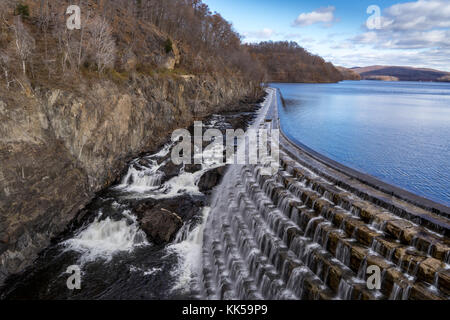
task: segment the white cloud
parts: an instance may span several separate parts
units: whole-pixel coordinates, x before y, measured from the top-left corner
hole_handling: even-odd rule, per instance
[[[296,26],[307,26],[318,23],[322,23],[331,24],[334,20],[334,15],[335,7],[333,6],[329,6],[325,8],[320,8],[312,12],[306,13],[301,13],[294,22],[293,24]]]
[[[289,41],[295,41],[299,43],[300,45],[303,43],[309,43],[309,44],[317,42],[317,39],[310,37],[305,37],[305,34],[297,33],[287,33],[289,34],[284,34],[282,40]]]
[[[446,71],[450,71],[448,63],[449,50],[382,50],[384,49],[375,50],[359,48],[360,49],[344,50],[335,50],[331,53],[323,56],[326,60],[330,60],[336,65],[341,65],[345,67],[362,67],[372,65],[396,65],[416,67],[432,68]]]
[[[353,42],[359,44],[371,44],[377,47],[382,47],[396,49],[415,49],[422,48],[427,49],[441,47],[450,48],[450,34],[448,28],[450,28],[450,0],[418,0],[418,1],[403,3],[394,5],[388,8],[383,12],[381,29],[369,31],[350,39]]]
[[[403,3],[394,5],[386,9],[384,13],[386,20],[391,22],[386,28],[390,30],[397,31],[424,30],[428,30],[436,28],[450,28],[450,0],[418,0],[418,1]]]
[[[344,41],[337,44],[330,46],[330,48],[334,50],[347,49],[353,49],[355,47],[354,44],[348,41]]]
[[[414,31],[406,33],[403,33],[401,37],[394,37],[391,39],[383,39],[384,41],[380,42],[380,45],[386,48],[403,49],[415,49],[438,48],[450,48],[450,30],[431,30],[429,31]]]
[[[361,66],[377,64],[390,65],[400,65],[435,68],[449,71],[450,33],[450,0],[419,0],[393,5],[383,11],[381,29],[367,31],[347,40],[356,46],[351,50],[346,50],[344,46],[331,48],[335,49],[328,57],[338,64],[345,64],[345,62]]]
[[[374,44],[378,39],[377,33],[373,31],[369,32],[366,32],[355,37],[350,40],[353,42],[359,44]]]

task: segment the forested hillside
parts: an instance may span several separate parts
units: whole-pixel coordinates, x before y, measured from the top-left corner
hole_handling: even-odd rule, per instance
[[[270,82],[304,82],[308,83],[315,82],[337,82],[343,80],[343,76],[332,64],[327,62],[321,57],[311,54],[295,42],[274,42],[270,41],[247,45],[253,57],[262,63],[267,73],[267,80]]]
[[[345,80],[361,80],[361,76],[355,71],[354,70],[343,67],[337,66],[339,67],[336,67],[340,72]]]
[[[0,54],[1,80],[7,88],[25,86],[26,82],[32,85],[54,85],[73,84],[82,79],[108,78],[117,81],[127,81],[141,75],[167,74],[180,75],[199,75],[203,74],[239,77],[248,81],[307,82],[338,82],[344,78],[335,67],[320,57],[311,54],[294,42],[267,42],[245,45],[241,43],[241,37],[219,13],[214,13],[200,0],[80,0],[76,1],[58,0],[23,1],[1,0],[0,5]],[[72,3],[81,7],[81,29],[69,30],[66,26],[68,16],[66,10]]]
[[[262,81],[264,73],[258,63],[252,59],[232,26],[217,13],[211,13],[208,7],[199,0],[85,0],[75,1],[57,0],[25,1],[1,0],[0,5],[0,61],[2,82],[9,88],[29,80],[40,85],[47,83],[52,85],[70,82],[75,79],[105,77],[120,81],[126,81],[137,75],[151,75],[172,70],[172,74],[215,74],[236,76],[249,80]],[[81,29],[70,30],[65,26],[69,15],[65,12],[71,4],[77,4],[81,9]]]
[[[49,245],[50,239],[60,234],[97,193],[114,182],[128,162],[140,154],[156,150],[168,140],[174,130],[188,127],[194,122],[215,113],[250,110],[262,95],[261,84],[264,74],[241,43],[239,36],[220,15],[211,13],[200,1],[167,0],[151,1],[111,0],[107,1],[61,0],[18,1],[0,0],[0,287],[7,276],[21,271],[32,263],[42,249]],[[68,6],[78,4],[81,10],[81,29],[69,29],[66,23],[73,13],[66,14]]]

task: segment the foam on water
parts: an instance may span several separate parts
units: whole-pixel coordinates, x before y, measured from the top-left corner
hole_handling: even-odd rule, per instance
[[[163,173],[158,171],[165,162],[159,163],[151,158],[156,155],[152,155],[145,158],[147,165],[145,165],[138,163],[137,159],[133,161],[129,167],[126,175],[122,179],[121,183],[113,188],[130,192],[136,192],[141,193],[157,189],[160,187],[162,176],[163,178]]]
[[[131,273],[132,272],[140,272],[145,276],[152,276],[156,275],[162,271],[164,270],[161,268],[156,267],[152,268],[146,270],[138,267],[132,266],[131,265],[129,269]]]
[[[160,192],[154,192],[148,196],[155,199],[163,199],[172,198],[184,193],[195,195],[201,195],[197,184],[202,175],[204,172],[203,170],[193,173],[183,172],[166,182]]]
[[[200,170],[192,173],[185,171],[183,165],[177,175],[163,183],[164,173],[162,169],[171,159],[165,159],[177,142],[176,137],[172,142],[168,143],[157,153],[133,160],[130,165],[127,172],[120,182],[114,189],[125,193],[124,197],[136,199],[148,198],[159,199],[166,199],[176,197],[181,194],[202,195],[197,186],[201,177],[206,171],[225,165],[214,155],[223,154],[222,145],[215,144],[201,153],[203,162]],[[144,232],[140,229],[135,216],[128,210],[122,211],[123,219],[116,221],[109,217],[102,219],[102,213],[87,227],[70,239],[64,242],[65,250],[73,250],[81,253],[80,262],[81,264],[98,259],[110,260],[118,252],[132,252],[137,246],[149,245]],[[204,222],[192,229],[190,225],[186,225],[180,230],[175,243],[166,248],[167,252],[176,254],[179,262],[170,273],[177,280],[173,289],[188,289],[195,274],[199,274],[201,267],[201,254]],[[130,272],[140,272],[147,276],[153,275],[163,270],[157,267],[147,270],[134,266],[130,266]],[[210,209],[206,207],[203,210],[203,221],[206,221]],[[209,123],[212,127],[223,118],[218,117]]]
[[[210,212],[210,207],[204,207],[202,214],[202,223],[195,227],[190,233],[184,241],[177,243],[171,245],[167,248],[168,252],[174,252],[179,256],[178,263],[171,272],[171,273],[177,280],[172,290],[179,290],[188,291],[191,287],[192,281],[202,272],[202,257],[203,235],[207,219]]]
[[[176,197],[181,194],[202,195],[198,187],[198,183],[202,175],[207,171],[224,165],[216,155],[223,155],[223,146],[218,144],[213,144],[210,148],[206,149],[201,153],[202,160],[201,170],[192,173],[184,171],[184,165],[181,169],[178,175],[161,184],[164,174],[160,169],[171,160],[169,159],[159,162],[154,158],[159,158],[167,156],[176,142],[172,142],[165,145],[162,150],[155,154],[145,157],[145,165],[137,159],[132,162],[126,174],[119,185],[115,186],[114,189],[129,193],[132,193],[132,198],[145,198],[164,199]]]
[[[151,158],[160,158],[165,157],[169,153],[171,148],[174,144],[173,142],[165,145],[161,150],[156,153],[147,157]]]
[[[73,250],[81,253],[80,261],[82,264],[99,259],[103,259],[107,261],[111,260],[114,254],[121,252],[130,252],[138,246],[149,245],[146,239],[145,233],[139,229],[136,219],[129,211],[123,211],[124,218],[118,221],[114,221],[109,216],[105,219],[101,220],[101,212],[89,226],[80,232],[74,237],[61,243],[66,247],[66,250]]]

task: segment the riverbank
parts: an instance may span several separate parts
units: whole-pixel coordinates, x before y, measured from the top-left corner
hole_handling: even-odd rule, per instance
[[[2,90],[0,102],[0,151],[0,250],[0,284],[9,275],[22,271],[34,261],[38,252],[50,244],[50,239],[61,233],[81,209],[89,203],[96,193],[112,184],[123,169],[126,163],[141,153],[155,150],[162,145],[173,130],[189,126],[196,119],[202,119],[210,114],[241,109],[243,103],[259,100],[258,86],[238,78],[222,78],[218,76],[194,76],[189,78],[160,76],[149,77],[141,76],[135,78],[134,82],[124,85],[104,79],[91,87],[82,84],[70,89],[51,89],[35,88],[24,91],[20,89]]]
[[[201,165],[174,165],[171,160],[171,152],[175,144],[166,138],[165,145],[155,152],[145,153],[132,160],[113,185],[98,193],[92,201],[76,215],[65,231],[52,240],[52,244],[42,251],[36,261],[23,272],[9,278],[0,295],[2,299],[192,299],[196,296],[195,287],[190,286],[199,260],[192,258],[200,255],[201,249],[196,239],[203,220],[209,209],[212,189],[220,182],[226,167],[212,163]],[[240,103],[239,112],[225,112],[204,118],[204,130],[213,128],[221,130],[224,135],[227,129],[245,129],[252,121],[258,106],[251,103]],[[68,265],[79,265],[83,273],[81,291],[67,290],[65,272]],[[193,131],[192,125],[188,130]]]

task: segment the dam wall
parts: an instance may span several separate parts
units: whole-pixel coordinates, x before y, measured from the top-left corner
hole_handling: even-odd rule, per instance
[[[345,300],[448,300],[450,296],[450,229],[449,208],[419,197],[343,166],[305,147],[294,144],[280,131],[280,170],[273,176],[261,175],[262,165],[234,165],[230,167],[216,193],[203,236],[203,271],[201,277],[201,294],[204,299],[287,299],[320,300],[340,299]],[[283,102],[278,91],[269,88],[260,116],[254,126],[262,128],[279,128],[278,107]],[[380,271],[380,288],[369,289],[367,268],[371,265]]]

